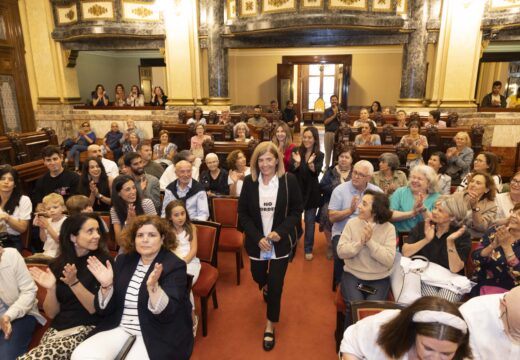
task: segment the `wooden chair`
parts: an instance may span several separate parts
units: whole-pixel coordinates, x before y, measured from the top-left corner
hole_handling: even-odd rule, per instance
[[[234,252],[236,257],[236,275],[237,285],[240,285],[240,270],[243,266],[242,251],[244,244],[244,237],[242,233],[237,230],[238,222],[238,197],[219,196],[211,197],[212,211],[212,219],[222,226],[220,234],[218,249],[219,251],[228,252]]]
[[[37,282],[36,284],[38,289],[37,291],[38,309],[41,314],[46,318],[47,322],[45,325],[41,325],[37,322],[28,350],[30,350],[39,345],[40,342],[43,335],[50,325],[51,320],[45,314],[43,308],[43,304],[46,296],[47,290],[41,286]],[[42,271],[46,271],[48,266],[43,264],[27,264],[28,268],[35,267],[39,267]]]
[[[216,289],[216,283],[218,278],[217,259],[218,242],[220,233],[221,225],[217,223],[208,221],[193,221],[197,229],[197,256],[201,262],[201,270],[197,281],[192,287],[193,294],[201,298],[201,312],[203,331],[203,337],[207,336],[207,314],[208,300],[211,295],[214,309],[218,308]]]
[[[119,248],[117,241],[115,238],[115,234],[111,220],[110,213],[108,212],[95,212],[100,218],[105,223],[107,232],[105,235],[105,241],[108,249],[112,257],[114,258],[117,256]]]

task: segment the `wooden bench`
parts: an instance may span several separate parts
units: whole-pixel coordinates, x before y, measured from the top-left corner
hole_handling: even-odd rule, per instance
[[[26,194],[30,194],[32,190],[34,183],[48,171],[48,170],[43,161],[43,159],[39,158],[41,159],[30,162],[16,165],[12,166],[17,170],[22,184],[23,192]]]
[[[249,164],[251,156],[254,150],[259,142],[254,139],[247,143],[243,142],[227,141],[210,141],[204,142],[203,146],[204,150],[204,155],[211,153],[215,153],[219,158],[220,166],[227,168],[226,157],[234,150],[241,150],[244,154],[247,160],[248,165]]]
[[[12,142],[11,142],[9,137],[5,136],[0,136],[0,163],[3,164],[9,164],[14,165],[18,163],[17,156],[15,149],[13,149]]]
[[[16,151],[17,163],[25,163],[41,159],[42,157],[42,149],[48,145],[59,145],[55,131],[50,128],[44,128],[40,131],[21,133],[13,133],[9,135],[13,148]]]

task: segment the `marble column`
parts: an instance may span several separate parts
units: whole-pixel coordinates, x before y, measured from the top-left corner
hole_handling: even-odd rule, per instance
[[[207,43],[208,51],[208,66],[209,88],[209,105],[230,105],[228,85],[228,49],[223,47],[223,43],[221,35],[223,29],[224,21],[225,1],[206,0],[207,12],[207,25],[208,39]]]
[[[402,106],[413,107],[422,106],[425,93],[427,70],[427,56],[428,34],[427,28],[428,12],[428,1],[424,0],[416,0],[410,2],[411,10],[411,19],[413,19],[413,26],[415,29],[409,36],[408,43],[404,45],[403,51],[401,83],[399,105]]]

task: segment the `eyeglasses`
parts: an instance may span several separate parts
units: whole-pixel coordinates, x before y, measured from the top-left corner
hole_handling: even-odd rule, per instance
[[[352,177],[356,177],[363,178],[368,176],[369,175],[365,174],[359,172],[355,170],[352,173]]]
[[[89,127],[89,124],[83,124],[82,127]]]

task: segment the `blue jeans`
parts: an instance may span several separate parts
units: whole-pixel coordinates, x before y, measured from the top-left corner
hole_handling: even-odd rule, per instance
[[[1,358],[5,360],[13,360],[26,352],[30,343],[36,324],[36,319],[30,314],[11,322],[12,328],[12,332],[10,338],[5,340],[3,331],[0,330],[0,350]]]
[[[341,292],[347,308],[345,319],[345,329],[352,324],[351,308],[350,303],[351,301],[362,300],[386,300],[387,298],[390,285],[390,278],[388,277],[376,280],[363,280],[359,279],[351,273],[343,271],[341,281]],[[370,294],[363,292],[357,288],[358,284],[362,284],[377,289],[376,294]]]
[[[309,209],[304,211],[305,234],[304,235],[304,250],[305,254],[312,253],[313,249],[314,239],[315,224],[316,214],[317,209],[315,208],[313,209]]]
[[[75,168],[79,170],[80,158],[80,153],[87,150],[88,146],[84,145],[74,144],[70,150],[69,149],[68,160],[69,160],[73,158],[74,160]]]

